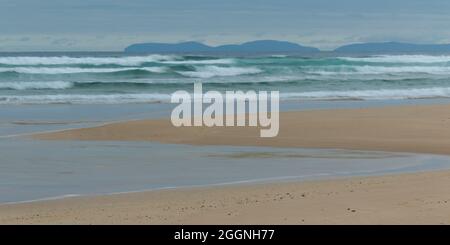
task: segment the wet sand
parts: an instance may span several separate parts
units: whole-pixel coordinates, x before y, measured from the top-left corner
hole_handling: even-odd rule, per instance
[[[260,129],[255,127],[174,127],[169,120],[140,120],[118,123],[114,123],[98,127],[78,129],[44,134],[37,134],[32,137],[37,139],[54,140],[106,140],[129,141],[155,141],[165,143],[204,145],[234,145],[286,147],[321,148],[334,148],[347,149],[442,154],[450,154],[450,105],[419,105],[415,106],[401,106],[377,108],[324,110],[292,112],[281,112],[280,117],[280,127],[279,136],[272,138],[259,138]]]
[[[6,205],[0,205],[0,224],[450,224],[450,171],[382,176],[378,177],[359,177],[337,180],[315,181],[299,183],[284,183],[170,190],[88,197],[79,197],[40,202]]]
[[[129,194],[72,198],[41,202],[0,206],[0,223],[27,224],[218,224],[447,224],[450,220],[450,171],[432,172],[371,177],[359,177],[337,180],[251,185],[158,191]],[[360,109],[324,110],[281,113],[280,134],[275,138],[259,138],[259,128],[208,128],[204,127],[174,128],[168,120],[140,120],[106,125],[97,127],[33,135],[34,139],[57,140],[90,140],[155,141],[166,143],[205,145],[235,145],[291,147],[333,148],[443,154],[450,155],[450,105],[421,105]]]

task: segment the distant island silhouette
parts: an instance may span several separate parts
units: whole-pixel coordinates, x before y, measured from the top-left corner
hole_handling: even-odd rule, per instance
[[[285,53],[289,52],[302,53],[317,53],[321,51],[316,48],[303,46],[295,43],[283,41],[269,40],[260,40],[256,41],[248,42],[241,44],[236,44],[224,45],[213,47],[197,42],[192,41],[173,44],[169,43],[147,43],[135,44],[128,46],[125,50],[125,52],[132,53]]]
[[[296,43],[284,41],[270,40],[258,40],[239,44],[232,44],[216,46],[211,46],[198,42],[192,41],[177,43],[160,43],[154,42],[133,44],[125,48],[125,53],[189,53],[193,54],[198,53],[237,53],[260,54],[266,53],[281,54],[287,53],[306,54],[316,54],[324,52],[314,47],[304,46]],[[358,43],[341,46],[332,51],[326,51],[336,53],[359,54],[409,54],[432,53],[450,53],[450,44],[417,44],[397,42],[370,42],[368,43]]]

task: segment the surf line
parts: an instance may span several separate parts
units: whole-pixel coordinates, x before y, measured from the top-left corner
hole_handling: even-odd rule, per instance
[[[179,103],[172,111],[171,116],[171,123],[176,127],[204,126],[211,127],[215,126],[219,127],[242,126],[260,127],[260,137],[277,137],[279,130],[279,91],[270,91],[270,97],[268,91],[258,91],[258,93],[252,90],[245,92],[239,90],[235,91],[226,91],[224,95],[218,91],[208,91],[204,94],[202,84],[198,82],[194,84],[194,92],[192,96],[188,91],[182,90],[174,92],[171,96],[171,103]],[[204,110],[203,106],[204,104],[208,105]]]

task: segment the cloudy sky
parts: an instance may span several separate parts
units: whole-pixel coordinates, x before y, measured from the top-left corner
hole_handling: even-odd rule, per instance
[[[228,43],[237,43],[258,39],[275,39],[291,41],[326,49],[331,49],[345,43],[373,41],[403,41],[419,43],[450,43],[450,1],[446,0],[269,0],[0,0],[0,51],[42,51],[121,50],[130,43],[155,41],[168,42],[176,42],[190,40],[200,41],[213,45]]]

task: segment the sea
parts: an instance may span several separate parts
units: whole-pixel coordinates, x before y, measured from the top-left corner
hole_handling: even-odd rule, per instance
[[[309,57],[294,55],[220,55],[131,55],[123,53],[0,53],[0,204],[32,201],[77,196],[106,194],[160,189],[286,181],[298,181],[450,169],[450,157],[437,155],[344,150],[229,146],[200,146],[161,144],[156,142],[108,141],[44,141],[30,139],[29,134],[101,125],[113,122],[140,119],[169,118],[174,105],[169,103],[171,94],[178,90],[193,91],[194,82],[203,82],[203,90],[225,91],[230,90],[281,91],[280,111],[377,107],[395,105],[450,104],[450,55],[360,55],[349,57],[332,54]]]
[[[215,90],[220,91],[233,90],[280,91],[281,100],[368,100],[446,98],[450,97],[450,55],[362,55],[349,57],[333,54],[314,57],[304,57],[296,55],[263,55],[259,56],[237,55],[212,56],[208,55],[132,55],[123,53],[90,52],[86,53],[0,53],[0,104],[118,104],[141,103],[169,103],[171,93],[178,90],[193,91],[193,82],[202,82],[204,90]]]

